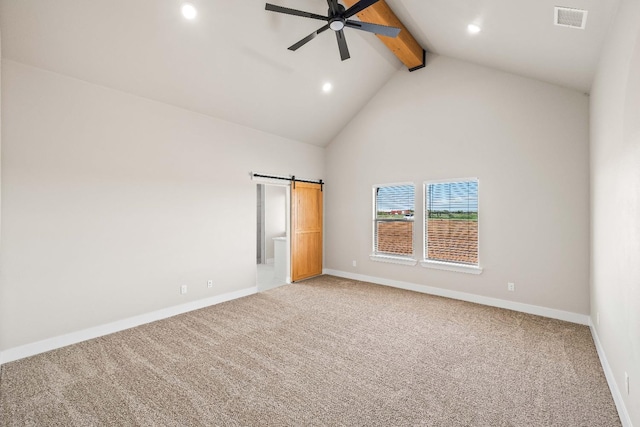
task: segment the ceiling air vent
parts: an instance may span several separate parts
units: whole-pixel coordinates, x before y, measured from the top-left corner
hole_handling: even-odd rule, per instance
[[[587,12],[586,10],[562,7],[555,7],[554,12],[554,21],[555,25],[572,28],[580,29],[584,29],[586,24]]]

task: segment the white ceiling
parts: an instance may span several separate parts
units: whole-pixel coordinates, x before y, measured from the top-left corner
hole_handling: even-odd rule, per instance
[[[619,0],[386,0],[392,9],[427,51],[465,60],[589,93],[603,41],[618,4]],[[554,26],[554,5],[588,10],[586,26],[584,30]],[[469,23],[477,23],[483,29],[478,35],[469,35],[465,30]]]
[[[199,10],[195,21],[186,21],[180,13],[181,0],[0,0],[0,22],[3,57],[205,114],[306,143],[326,146],[402,65],[373,35],[349,29],[345,31],[352,58],[341,63],[334,34],[328,30],[295,53],[286,48],[323,25],[320,21],[264,11],[265,0],[190,0]],[[605,32],[619,0],[388,0],[389,4],[422,45],[430,52],[451,56],[588,92]],[[554,5],[589,9],[586,30],[567,29],[552,25]],[[273,4],[326,14],[326,0],[269,0]],[[466,27],[469,22],[477,22],[484,30],[474,37],[467,34]],[[322,93],[321,86],[325,81],[333,82],[334,90],[329,94]]]

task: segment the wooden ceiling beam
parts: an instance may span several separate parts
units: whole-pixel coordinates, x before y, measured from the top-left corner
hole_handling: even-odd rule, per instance
[[[425,66],[425,52],[424,50],[387,4],[385,0],[379,0],[379,1],[357,14],[357,16],[361,21],[394,27],[402,29],[400,33],[396,38],[378,35],[377,36],[398,58],[411,72]],[[344,5],[348,8],[359,2],[359,0],[343,0]]]

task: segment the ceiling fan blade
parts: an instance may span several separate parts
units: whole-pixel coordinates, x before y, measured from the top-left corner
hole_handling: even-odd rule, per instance
[[[354,15],[374,4],[380,0],[360,0],[360,1],[345,11],[343,15],[342,14],[343,18],[349,18]]]
[[[277,12],[292,15],[327,21],[329,20],[329,18],[321,15],[289,8],[279,6],[267,3],[265,9],[269,11]]]
[[[343,61],[350,58],[350,56],[343,30],[340,30],[336,32],[336,36],[339,48],[342,61]]]
[[[325,25],[319,29],[296,43],[288,48],[290,50],[295,51],[313,39],[319,34],[329,29],[329,25]]]
[[[397,37],[401,30],[401,29],[394,27],[387,26],[351,20],[347,20],[344,24],[348,27],[381,35],[394,38]]]

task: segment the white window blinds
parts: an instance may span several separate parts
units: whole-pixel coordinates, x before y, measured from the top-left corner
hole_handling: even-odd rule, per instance
[[[477,179],[464,180],[445,182],[425,183],[425,259],[471,265],[478,265],[478,183]]]
[[[415,207],[415,188],[413,184],[404,184],[400,185],[389,185],[374,187],[374,253],[407,256],[413,256],[413,230]]]

